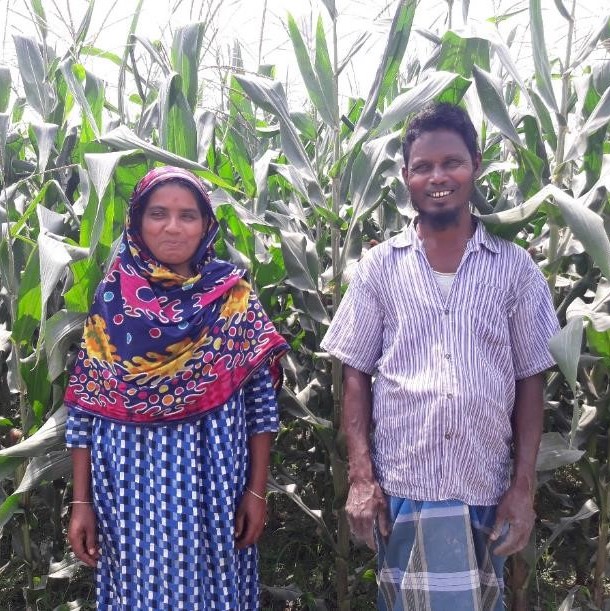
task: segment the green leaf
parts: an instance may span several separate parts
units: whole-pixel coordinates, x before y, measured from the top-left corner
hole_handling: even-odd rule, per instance
[[[610,279],[610,240],[601,217],[590,209],[584,206],[580,200],[576,200],[556,187],[553,191],[553,195],[564,219],[576,237],[583,245],[586,251],[607,279]]]
[[[197,102],[198,86],[198,72],[200,61],[200,57],[205,28],[205,24],[201,22],[195,22],[177,29],[174,35],[171,52],[171,60],[173,69],[179,74],[181,78],[182,90],[191,112],[194,112]]]
[[[0,113],[6,113],[7,111],[11,93],[11,74],[10,69],[6,66],[0,65]]]
[[[490,67],[489,52],[489,40],[477,37],[461,37],[452,31],[448,31],[443,35],[442,40],[441,53],[437,65],[437,69],[458,74],[465,78],[470,78],[472,74],[473,66],[477,65],[489,72]]]
[[[363,110],[348,145],[348,149],[352,149],[365,138],[367,133],[373,126],[379,100],[383,99],[391,86],[395,83],[399,67],[402,61],[408,42],[417,4],[416,0],[399,0],[394,16],[384,52]]]
[[[282,231],[281,248],[287,275],[286,283],[302,291],[317,292],[317,278],[312,277],[309,269],[305,263],[307,260],[307,239],[305,235],[287,231]]]
[[[544,30],[541,6],[541,0],[529,0],[530,25],[531,37],[534,58],[535,74],[536,83],[541,97],[550,108],[557,113],[559,112],[552,85],[551,74],[551,68],[547,53]]]
[[[84,45],[80,51],[81,55],[88,55],[97,58],[106,59],[118,66],[121,66],[122,61],[120,57],[114,53],[95,47],[88,45]]]
[[[32,490],[42,483],[47,483],[70,475],[72,468],[72,464],[71,455],[68,450],[64,449],[49,453],[43,456],[38,456],[32,459],[28,464],[23,478],[14,494],[20,494]]]
[[[54,314],[47,322],[44,339],[44,347],[46,352],[47,360],[48,380],[53,381],[66,370],[66,356],[71,345],[78,344],[82,335],[86,313],[82,312],[71,312],[63,309]]]
[[[428,77],[406,92],[396,97],[387,108],[383,114],[377,129],[380,132],[390,129],[398,123],[404,123],[409,114],[417,111],[422,108],[429,102],[439,95],[457,79],[461,78],[456,74],[440,71],[436,71],[431,73]]]
[[[251,75],[235,75],[236,79],[250,99],[260,107],[276,116],[280,123],[280,134],[283,151],[286,156],[302,175],[307,186],[309,195],[316,205],[326,205],[325,200],[306,151],[299,137],[298,132],[290,117],[286,96],[281,83],[264,79],[260,77]]]
[[[216,124],[216,117],[214,112],[210,111],[204,111],[199,116],[197,120],[197,137],[198,149],[197,158],[199,163],[205,162],[209,151],[213,143]]]
[[[576,383],[578,363],[580,358],[583,329],[583,319],[580,317],[576,317],[568,321],[567,325],[558,332],[549,342],[549,348],[552,355],[565,377],[574,394],[576,391]]]
[[[322,0],[332,20],[335,21],[337,17],[337,12],[335,2],[335,0]]]
[[[472,71],[479,98],[484,112],[490,121],[501,131],[503,135],[511,140],[517,145],[521,145],[519,136],[512,122],[501,92],[502,84],[488,72],[474,65]]]
[[[204,166],[191,160],[169,152],[153,145],[140,138],[126,126],[122,125],[101,137],[101,141],[119,150],[133,153],[135,148],[144,152],[148,158],[167,164],[188,169],[192,171],[200,177],[209,182],[229,191],[240,191],[236,187],[205,168]]]
[[[63,405],[56,410],[32,436],[25,439],[19,443],[4,449],[0,450],[0,457],[30,457],[41,456],[52,449],[63,445],[65,438],[65,425],[68,413],[67,407]]]
[[[288,14],[288,28],[298,66],[311,101],[320,114],[320,116],[325,123],[331,127],[337,126],[338,118],[332,97],[334,88],[325,91],[322,86],[310,60],[308,51],[305,45],[297,25],[291,14]],[[318,23],[320,28],[321,21],[319,19]],[[326,48],[327,57],[328,52]]]
[[[54,145],[56,136],[59,128],[56,124],[47,123],[37,124],[33,123],[31,127],[35,137],[38,150],[37,161],[38,172],[45,172],[48,163],[49,157]]]
[[[572,17],[561,0],[554,0],[557,9],[561,15],[563,17],[567,20],[571,22],[574,19]]]
[[[568,443],[558,432],[543,433],[536,463],[536,471],[551,471],[563,466],[575,463],[583,456],[584,451],[574,449],[570,448]]]
[[[557,146],[557,137],[551,116],[546,105],[539,95],[533,90],[529,88],[528,92],[537,116],[541,124],[543,133],[546,139],[553,150],[556,150]]]
[[[326,101],[326,106],[330,108],[333,120],[333,126],[337,126],[339,122],[338,99],[337,85],[334,75],[324,29],[324,23],[320,14],[317,21],[316,34],[315,65],[316,73],[321,89]]]
[[[589,325],[586,330],[587,340],[589,346],[594,354],[596,354],[602,357],[607,368],[610,368],[610,331],[598,331],[591,325]]]
[[[35,332],[40,323],[40,317],[42,309],[42,299],[40,277],[40,270],[38,250],[35,250],[29,258],[25,269],[21,278],[17,308],[17,316],[12,329],[12,335],[15,342],[18,346],[22,344],[31,342]]]
[[[585,123],[577,132],[576,136],[565,157],[566,162],[574,159],[584,153],[586,149],[586,142],[589,137],[599,130],[607,128],[610,121],[610,88],[604,92],[604,93]]]
[[[93,132],[98,140],[100,136],[99,126],[94,115],[86,95],[81,80],[85,78],[85,71],[83,66],[79,64],[75,64],[70,57],[61,63],[59,68],[66,82],[71,93],[77,101]]]
[[[589,34],[585,39],[578,52],[576,53],[572,62],[567,70],[568,72],[582,65],[589,56],[597,47],[600,41],[608,37],[608,30],[610,27],[610,14],[606,12],[601,17],[598,22],[599,26],[594,26]]]
[[[0,506],[0,536],[4,527],[12,517],[19,509],[20,499],[20,495],[15,493],[5,499]]]
[[[35,39],[19,35],[14,35],[15,46],[21,79],[28,103],[45,121],[54,108],[56,100],[55,93],[52,86],[46,81],[46,71],[38,43]]]
[[[162,84],[159,91],[159,131],[161,146],[165,149],[175,154],[195,161],[197,158],[196,125],[191,111],[182,90],[182,80],[179,74],[171,73]]]

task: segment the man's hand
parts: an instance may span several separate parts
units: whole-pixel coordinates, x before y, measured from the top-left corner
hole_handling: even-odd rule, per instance
[[[494,555],[505,556],[513,554],[523,549],[528,543],[531,531],[534,525],[536,515],[533,508],[533,499],[531,491],[528,486],[518,486],[513,484],[504,495],[497,506],[496,519],[490,538],[493,541],[497,541],[508,526],[508,530],[504,541],[494,549]]]
[[[267,507],[266,500],[257,497],[251,493],[245,490],[237,509],[235,520],[235,532],[236,548],[243,549],[256,543],[260,537],[264,529],[267,513]]]
[[[346,511],[351,530],[357,539],[364,541],[368,547],[375,551],[376,549],[373,532],[375,519],[377,519],[380,533],[383,537],[388,537],[390,530],[388,515],[387,502],[384,494],[377,482],[369,480],[354,480],[350,487],[346,504]]]
[[[68,539],[73,551],[77,558],[89,566],[95,568],[100,555],[99,553],[96,532],[96,518],[92,505],[79,503],[73,505],[68,531]]]

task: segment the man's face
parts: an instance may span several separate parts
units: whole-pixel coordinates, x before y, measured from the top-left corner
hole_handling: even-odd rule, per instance
[[[412,143],[407,167],[403,168],[403,177],[410,193],[413,206],[419,214],[421,221],[427,222],[437,229],[443,229],[458,223],[461,215],[468,210],[468,205],[474,186],[474,179],[480,167],[480,158],[473,160],[461,136],[456,132],[444,129],[425,132]]]

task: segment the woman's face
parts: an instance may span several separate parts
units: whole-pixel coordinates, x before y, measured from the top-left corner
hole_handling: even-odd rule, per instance
[[[195,196],[188,188],[175,184],[169,184],[157,188],[152,192],[142,215],[141,228],[141,236],[144,243],[154,257],[173,271],[185,277],[193,275],[191,260],[208,228],[208,221],[203,217]]]

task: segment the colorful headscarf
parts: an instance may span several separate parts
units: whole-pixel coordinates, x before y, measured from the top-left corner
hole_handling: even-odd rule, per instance
[[[85,325],[83,340],[65,395],[66,405],[115,421],[150,424],[193,419],[225,403],[260,366],[268,365],[277,386],[281,385],[281,372],[278,361],[289,347],[269,320],[241,270],[227,262],[216,259],[213,246],[219,228],[203,183],[188,171],[168,166],[154,169],[145,175],[135,188],[118,255],[97,291]],[[177,180],[186,183],[199,195],[199,203],[209,220],[209,228],[193,258],[194,277],[186,278],[174,272],[153,257],[138,233],[143,206],[152,189],[167,182]]]

